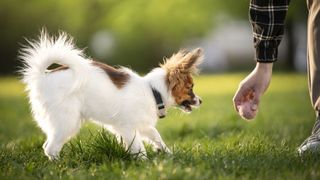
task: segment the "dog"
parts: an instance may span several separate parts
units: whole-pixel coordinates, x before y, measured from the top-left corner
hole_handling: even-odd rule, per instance
[[[26,87],[33,116],[38,125],[45,134],[47,138],[43,146],[45,155],[51,160],[59,159],[59,153],[65,143],[77,134],[83,122],[89,120],[106,127],[112,127],[132,154],[138,154],[142,158],[147,157],[143,142],[144,138],[148,139],[154,149],[163,151],[167,153],[171,153],[155,127],[158,119],[165,116],[168,108],[175,106],[186,112],[191,112],[193,107],[199,107],[202,101],[193,91],[193,75],[197,74],[198,66],[203,59],[203,51],[199,48],[189,52],[182,50],[168,58],[161,65],[142,77],[131,69],[123,67],[113,67],[86,57],[83,52],[75,47],[72,36],[62,32],[57,36],[50,36],[43,30],[37,40],[28,41],[27,45],[21,48],[19,57],[23,64],[21,71],[22,75],[22,80]],[[52,63],[62,65],[55,69],[47,70]]]

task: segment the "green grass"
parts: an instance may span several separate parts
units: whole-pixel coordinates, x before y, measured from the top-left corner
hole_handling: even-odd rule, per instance
[[[240,119],[234,111],[231,100],[239,82],[245,74],[230,74],[222,75],[201,76],[195,80],[195,90],[202,98],[204,102],[201,108],[188,115],[182,113],[175,109],[171,110],[166,118],[160,120],[157,127],[166,143],[173,151],[173,155],[153,153],[148,147],[149,160],[141,161],[131,155],[117,143],[113,136],[101,130],[101,128],[89,123],[84,125],[79,135],[63,147],[60,161],[51,162],[43,155],[42,147],[45,137],[33,121],[29,111],[28,101],[23,90],[23,85],[13,78],[0,78],[0,179],[96,179],[228,179],[320,179],[320,154],[308,154],[302,157],[297,154],[297,148],[300,144],[309,134],[314,122],[314,114],[309,101],[306,78],[305,74],[275,74],[268,92],[264,97],[256,120],[249,122]]]

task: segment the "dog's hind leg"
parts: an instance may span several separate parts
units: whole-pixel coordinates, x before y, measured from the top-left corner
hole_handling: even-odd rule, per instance
[[[46,155],[51,160],[58,159],[60,151],[65,143],[79,131],[81,125],[80,116],[79,112],[77,108],[73,109],[73,107],[66,109],[64,109],[60,111],[59,110],[59,114],[55,114],[47,118],[51,118],[48,124],[50,128],[45,132],[47,136],[47,139],[44,145],[44,151]]]

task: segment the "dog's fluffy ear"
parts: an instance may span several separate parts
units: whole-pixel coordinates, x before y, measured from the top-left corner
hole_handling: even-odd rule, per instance
[[[202,62],[203,58],[203,50],[200,48],[198,48],[186,54],[182,60],[181,63],[182,68],[186,71],[188,71],[192,73],[197,73],[198,71],[198,65]]]
[[[198,48],[194,50],[189,52],[185,50],[181,50],[176,54],[175,54],[171,57],[170,58],[165,60],[163,64],[160,65],[161,67],[166,69],[169,71],[176,71],[188,73],[198,73],[198,65],[202,62],[203,58],[203,50],[200,48]]]

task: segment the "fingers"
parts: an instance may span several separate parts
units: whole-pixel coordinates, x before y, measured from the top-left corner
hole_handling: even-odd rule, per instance
[[[249,99],[248,99],[240,106],[240,110],[239,114],[243,119],[250,120],[255,118],[257,113],[260,100],[261,94],[257,93],[253,91],[250,91],[248,94]]]
[[[238,89],[233,98],[233,104],[236,111],[239,112],[239,110],[238,106],[242,105],[241,104],[250,100],[253,99],[254,91],[250,88],[246,88],[248,87],[242,86],[240,85]]]
[[[239,86],[239,88],[236,93],[233,99],[234,107],[235,109],[243,119],[249,120],[255,118],[258,108],[260,100],[261,94],[257,92],[252,88],[245,87],[243,86]]]

